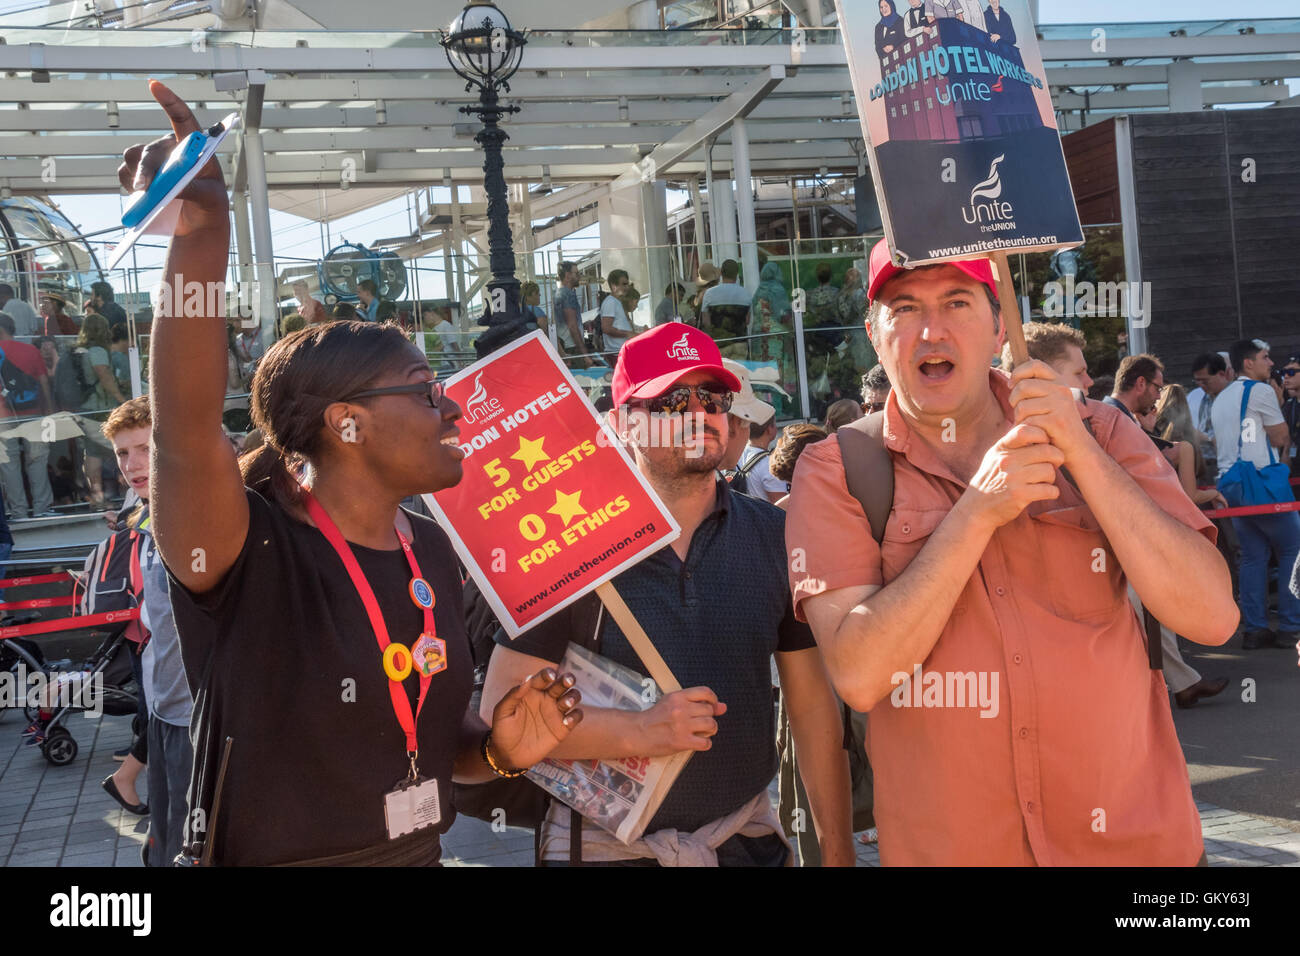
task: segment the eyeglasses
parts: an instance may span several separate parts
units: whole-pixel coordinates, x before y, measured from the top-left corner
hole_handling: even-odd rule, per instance
[[[865,414],[870,414],[881,411],[885,408],[885,402],[864,402],[861,406]]]
[[[704,383],[694,386],[678,386],[652,398],[636,400],[628,404],[645,409],[654,414],[681,414],[688,409],[690,396],[693,390],[706,414],[716,414],[720,412],[729,412],[732,406],[734,396],[725,386],[717,383]]]
[[[1290,377],[1300,373],[1300,368],[1284,368],[1279,371],[1285,377]]]
[[[363,398],[389,395],[425,393],[431,408],[437,408],[445,394],[445,384],[437,379],[406,385],[363,390],[338,400],[345,402]]]

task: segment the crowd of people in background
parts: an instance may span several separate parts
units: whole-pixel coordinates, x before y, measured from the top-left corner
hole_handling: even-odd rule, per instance
[[[0,416],[13,434],[2,439],[8,460],[0,464],[0,482],[9,519],[56,516],[55,506],[88,499],[96,508],[121,490],[112,469],[103,468],[112,453],[99,428],[105,414],[133,394],[129,353],[131,334],[126,313],[108,282],[96,281],[82,297],[82,315],[69,312],[69,298],[58,291],[41,289],[38,296],[39,311],[18,297],[12,285],[0,284],[0,348],[3,352],[3,401]],[[81,438],[50,440],[46,429],[23,426],[26,421],[41,420],[60,412],[79,416],[80,421],[93,423]]]

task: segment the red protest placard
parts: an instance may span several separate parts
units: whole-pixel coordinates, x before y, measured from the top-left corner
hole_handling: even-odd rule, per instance
[[[444,528],[511,639],[678,537],[680,529],[539,331],[532,333],[448,379],[446,392],[461,408],[459,445],[465,453],[463,478],[456,486],[422,498]]]

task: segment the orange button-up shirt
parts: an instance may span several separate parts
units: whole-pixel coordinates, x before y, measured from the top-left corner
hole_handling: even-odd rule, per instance
[[[881,862],[887,865],[1194,865],[1202,853],[1200,825],[1161,672],[1150,670],[1142,631],[1126,593],[1125,578],[1096,519],[1078,491],[1058,474],[1059,499],[1036,503],[995,532],[920,672],[897,677],[893,691],[869,711],[867,747],[873,770]],[[847,489],[838,443],[831,439],[806,447],[795,471],[786,524],[796,615],[803,619],[802,600],[825,591],[858,585],[889,585],[914,559],[966,488],[926,443],[913,436],[892,395],[886,406],[884,435],[894,461],[895,497],[882,544],[875,543],[863,510]],[[1082,413],[1102,446],[1165,512],[1214,541],[1216,530],[1183,491],[1174,472],[1140,428],[1112,407],[1089,401]],[[990,369],[990,385],[1011,424],[1008,376]]]

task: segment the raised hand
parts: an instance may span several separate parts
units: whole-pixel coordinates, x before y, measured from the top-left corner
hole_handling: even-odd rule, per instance
[[[1014,520],[1031,502],[1058,498],[1060,490],[1055,486],[1056,469],[1065,462],[1064,453],[1048,440],[1047,432],[1035,424],[1020,424],[1015,426],[987,451],[963,498],[969,508],[993,529]]]
[[[1065,463],[1073,462],[1080,452],[1087,451],[1093,441],[1082,421],[1079,402],[1072,389],[1065,385],[1053,369],[1042,361],[1034,360],[1017,367],[1011,375],[1012,390],[1009,397],[1016,424],[1030,423],[1045,432],[1048,440],[1065,454]]]
[[[166,114],[173,133],[146,144],[134,144],[123,152],[123,162],[118,169],[119,182],[128,191],[144,190],[180,140],[201,128],[189,107],[165,85],[152,79],[149,90]],[[229,199],[220,167],[213,157],[179,195],[185,202],[173,236],[178,239],[201,232],[218,232],[210,239],[225,250],[229,243]]]
[[[545,758],[582,719],[582,711],[577,706],[582,694],[574,686],[574,677],[570,674],[558,675],[554,669],[548,668],[528,678],[504,696],[494,709],[491,730],[491,745],[494,759],[507,765],[504,769],[520,769],[529,767]]]

